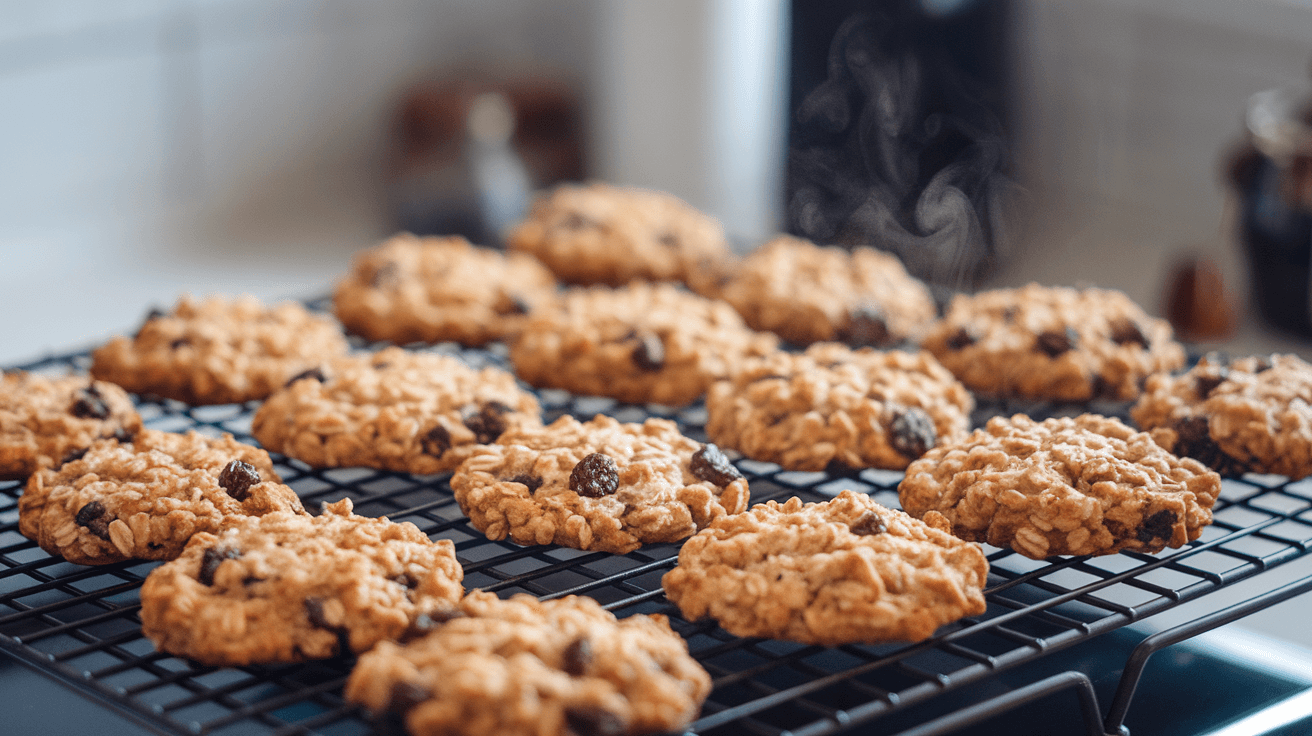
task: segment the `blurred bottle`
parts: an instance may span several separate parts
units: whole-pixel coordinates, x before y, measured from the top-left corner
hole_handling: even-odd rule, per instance
[[[1242,241],[1250,263],[1254,297],[1260,316],[1273,327],[1303,336],[1312,336],[1312,155],[1312,108],[1304,96],[1285,90],[1269,90],[1250,97],[1246,114],[1247,140],[1227,161],[1227,178],[1240,197],[1240,224]]]
[[[457,81],[421,85],[410,92],[401,106],[389,172],[389,195],[397,228],[423,235],[461,234],[477,244],[499,246],[507,230],[526,214],[533,190],[561,180],[582,178],[583,168],[578,106],[574,97],[561,85],[538,80],[497,85]]]

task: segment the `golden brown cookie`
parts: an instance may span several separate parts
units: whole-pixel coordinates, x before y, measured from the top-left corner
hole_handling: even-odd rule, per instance
[[[714,445],[703,445],[682,435],[672,421],[652,418],[641,424],[624,424],[600,414],[584,424],[567,415],[546,427],[508,431],[494,444],[474,448],[450,480],[456,499],[475,527],[496,541],[508,537],[518,544],[555,544],[587,550],[627,553],[644,544],[679,541],[722,515],[739,513],[746,508],[749,496],[748,482]]]
[[[846,489],[829,502],[805,504],[795,497],[782,505],[772,500],[741,514],[720,518],[683,545],[677,566],[661,580],[667,596],[690,621],[710,617],[736,636],[774,638],[828,646],[857,642],[916,641],[929,637],[942,625],[986,610],[983,592],[989,566],[980,548],[897,511],[882,507],[867,496]]]
[[[535,397],[519,388],[511,375],[492,366],[477,370],[452,357],[391,347],[372,353],[337,358],[296,377],[261,406],[252,420],[252,434],[267,449],[288,455],[316,467],[370,467],[423,474],[452,470],[475,444],[492,442],[509,428],[540,425],[540,408]]]
[[[522,325],[531,306],[553,297],[557,285],[551,273],[530,254],[502,252],[473,246],[460,236],[419,238],[404,232],[356,256],[351,272],[336,285],[333,302],[335,315],[349,330],[370,340],[396,343],[453,341],[473,346],[514,336]]]
[[[80,376],[53,378],[21,370],[0,374],[0,480],[23,480],[43,468],[56,467],[82,453],[97,439],[112,437],[126,440],[142,428],[142,423],[130,398],[121,388],[113,384]]]
[[[711,688],[710,676],[689,656],[686,643],[670,629],[665,616],[637,614],[618,620],[590,598],[571,596],[543,603],[523,594],[501,601],[492,593],[472,592],[462,601],[456,614],[434,623],[429,634],[404,644],[383,642],[360,658],[347,683],[344,696],[350,701],[361,703],[375,713],[402,716],[407,731],[414,736],[582,736],[655,734],[681,730],[694,719]]]
[[[325,506],[320,516],[280,512],[238,520],[217,533],[196,534],[179,558],[151,571],[141,590],[142,629],[158,649],[205,664],[230,666],[326,658],[346,652],[365,652],[381,640],[401,638],[426,616],[440,616],[454,607],[462,595],[462,572],[450,540],[432,541],[414,525],[354,515],[349,498]]]
[[[1010,548],[1034,560],[1060,555],[1102,555],[1126,550],[1153,553],[1197,539],[1212,520],[1211,510],[1221,490],[1220,478],[1194,459],[1177,457],[1163,449],[1146,433],[1133,430],[1116,419],[1089,414],[1073,418],[1054,418],[1039,422],[1019,414],[1009,418],[996,417],[962,441],[941,445],[910,465],[898,489],[901,503],[909,514],[934,523],[941,518],[959,538]]]
[[[720,224],[671,195],[661,192],[591,183],[586,185],[563,184],[538,198],[528,218],[509,234],[508,247],[537,256],[563,282],[578,284],[606,284],[617,287],[635,280],[686,281],[692,272],[731,256]]]
[[[1180,369],[1184,362],[1184,349],[1173,340],[1169,323],[1147,316],[1140,307],[1119,291],[1042,286],[1031,284],[1019,289],[1004,289],[954,297],[944,317],[928,331],[921,344],[970,389],[985,393],[1078,402],[1094,398],[1135,399],[1148,375]]]
[[[19,531],[50,553],[83,565],[105,564],[127,559],[169,560],[177,557],[193,534],[215,531],[234,520],[276,512],[305,513],[296,492],[281,483],[266,451],[237,442],[229,435],[214,439],[192,431],[185,435],[142,429],[129,441],[99,440],[81,457],[31,476],[19,501]]]
[[[752,459],[775,462],[791,470],[823,470],[831,461],[853,468],[902,468],[940,442],[965,437],[975,401],[963,386],[927,352],[881,352],[866,348],[854,350],[837,343],[816,343],[801,354],[779,352],[747,362],[727,380],[715,383],[708,392],[706,430],[711,440],[723,447],[736,449]]]
[[[337,324],[327,316],[313,314],[294,302],[267,307],[249,295],[231,299],[215,296],[199,301],[183,296],[169,315],[153,311],[133,338],[118,336],[93,352],[92,376],[116,383],[133,393],[158,395],[196,405],[241,402],[265,398],[288,379],[321,361],[345,353],[349,347]]]
[[[897,256],[868,247],[849,249],[818,246],[806,240],[784,235],[778,237],[753,252],[741,263],[717,295],[732,304],[752,328],[774,332],[790,343],[805,345],[821,341],[839,341],[855,346],[887,346],[905,341],[935,318],[937,311],[927,286],[908,274]]]
[[[1204,357],[1195,367],[1179,376],[1160,374],[1149,378],[1144,394],[1130,413],[1139,427],[1150,431],[1160,444],[1178,454],[1194,458],[1225,475],[1238,475],[1244,472],[1273,473],[1296,479],[1312,474],[1312,365],[1294,355],[1277,355],[1230,360],[1215,354]]]
[[[669,284],[634,283],[619,289],[600,287],[568,290],[554,306],[536,310],[509,354],[518,376],[534,386],[566,389],[577,394],[607,396],[631,403],[686,404],[702,396],[712,381],[731,374],[746,357],[768,354],[778,343],[773,335],[751,331],[728,304],[703,298]]]

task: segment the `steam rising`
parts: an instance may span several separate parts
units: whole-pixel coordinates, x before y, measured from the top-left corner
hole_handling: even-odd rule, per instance
[[[868,244],[899,254],[912,273],[937,284],[959,287],[976,281],[1007,247],[1018,186],[1003,173],[1006,150],[1001,124],[941,52],[913,48],[885,14],[859,13],[842,23],[830,48],[827,79],[804,97],[797,112],[790,161],[789,213],[795,230],[814,241],[853,245]]]

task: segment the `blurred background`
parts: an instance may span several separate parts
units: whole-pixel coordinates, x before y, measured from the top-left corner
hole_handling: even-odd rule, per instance
[[[816,4],[776,0],[374,0],[56,0],[0,3],[0,281],[11,315],[0,322],[0,362],[9,363],[98,341],[134,326],[150,305],[170,305],[180,292],[250,292],[267,299],[325,295],[354,252],[399,228],[464,232],[489,245],[526,204],[529,191],[557,181],[590,177],[669,190],[719,218],[743,251],[784,229],[827,243],[872,243],[896,252],[940,291],[1040,282],[1120,287],[1150,310],[1240,352],[1277,349],[1303,352],[1308,319],[1306,210],[1291,207],[1276,238],[1304,238],[1274,270],[1285,289],[1253,289],[1244,215],[1288,201],[1253,192],[1290,189],[1288,158],[1271,165],[1271,150],[1244,149],[1250,97],[1271,87],[1307,91],[1312,42],[1312,2],[1301,0],[841,0]],[[1298,318],[1278,332],[1255,306],[1254,296],[1271,292]]]

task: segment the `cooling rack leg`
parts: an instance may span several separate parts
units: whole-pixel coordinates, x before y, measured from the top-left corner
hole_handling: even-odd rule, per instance
[[[1085,733],[1089,736],[1104,736],[1099,718],[1100,710],[1092,683],[1084,673],[1077,671],[1067,671],[1044,679],[1013,691],[944,716],[903,732],[898,736],[941,736],[1068,688],[1074,687],[1079,698]]]
[[[1264,609],[1312,590],[1312,575],[1297,581],[1187,623],[1147,637],[1137,646],[1128,658],[1104,724],[1104,729],[1107,735],[1129,736],[1129,731],[1123,724],[1129,705],[1148,659],[1157,651],[1237,620],[1257,611]]]

